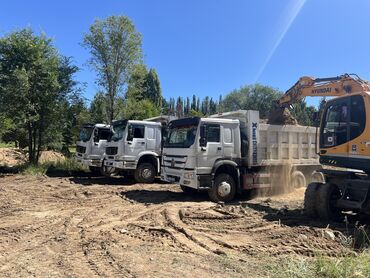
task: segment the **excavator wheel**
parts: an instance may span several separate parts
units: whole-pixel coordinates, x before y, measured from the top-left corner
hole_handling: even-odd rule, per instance
[[[323,184],[319,183],[310,183],[307,187],[305,192],[304,201],[304,209],[305,213],[308,217],[313,218],[317,217],[317,211],[316,207],[317,199],[317,194],[318,188]]]
[[[343,216],[341,210],[335,206],[337,201],[342,197],[342,194],[338,187],[335,184],[327,183],[322,185],[318,188],[317,197],[317,202],[316,206],[318,215],[321,219],[326,220],[332,220],[337,221],[341,220]]]

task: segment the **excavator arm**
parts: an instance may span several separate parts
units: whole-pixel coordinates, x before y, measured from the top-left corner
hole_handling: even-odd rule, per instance
[[[346,74],[335,77],[323,78],[301,77],[278,101],[278,105],[283,108],[288,107],[294,103],[308,96],[333,96],[335,97],[345,95],[354,92],[370,91],[370,83],[361,79],[357,75],[353,74]]]

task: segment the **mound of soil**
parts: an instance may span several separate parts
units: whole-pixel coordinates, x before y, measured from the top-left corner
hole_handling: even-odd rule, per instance
[[[43,151],[40,156],[39,162],[41,163],[50,162],[60,162],[64,160],[65,160],[65,156],[62,154],[58,152],[52,151]]]
[[[292,116],[288,108],[277,108],[271,112],[268,120],[268,124],[279,125],[298,125],[298,123],[296,119]]]
[[[0,148],[0,165],[5,165],[10,167],[25,163],[27,162],[27,154],[24,150],[16,148]],[[43,151],[41,154],[39,161],[40,163],[51,162],[59,162],[65,160],[65,156],[62,154],[58,152],[52,151]]]
[[[21,164],[26,162],[27,160],[26,154],[23,150],[15,148],[0,148],[0,165],[13,166]]]

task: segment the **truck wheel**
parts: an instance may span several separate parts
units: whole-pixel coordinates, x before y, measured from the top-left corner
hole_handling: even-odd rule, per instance
[[[310,183],[307,187],[305,192],[304,201],[304,208],[305,214],[309,217],[313,218],[317,217],[316,202],[317,204],[317,192],[318,188],[322,185],[319,183]]]
[[[193,195],[197,193],[197,190],[193,188],[182,185],[180,185],[181,189],[183,192],[184,193],[188,195]]]
[[[106,177],[110,177],[114,174],[115,174],[116,171],[115,168],[107,166],[105,166],[103,165],[100,169],[100,173],[101,175]]]
[[[135,176],[135,181],[139,183],[153,183],[154,180],[156,175],[156,171],[154,166],[150,163],[142,163],[141,165],[140,163],[135,171],[134,178]]]
[[[335,184],[327,183],[328,184],[323,184],[318,188],[317,197],[318,195],[316,206],[319,217],[324,220],[332,220],[336,221],[340,220],[342,216],[341,209],[336,207],[336,201],[340,199],[342,195],[339,189]]]
[[[90,172],[96,175],[101,175],[101,171],[100,167],[89,166],[89,168]]]
[[[307,186],[306,181],[306,179],[304,175],[301,171],[294,171],[291,175],[291,184],[292,188],[297,189],[295,188],[299,188],[306,187]]]
[[[236,187],[234,179],[228,174],[223,173],[216,176],[213,186],[208,190],[208,194],[210,199],[215,202],[223,201],[224,202],[228,202],[234,199],[236,192]]]

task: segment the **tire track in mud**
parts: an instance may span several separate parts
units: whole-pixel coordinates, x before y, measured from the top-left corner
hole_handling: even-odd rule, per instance
[[[85,260],[89,266],[90,270],[94,272],[97,276],[114,277],[137,277],[133,273],[120,262],[115,258],[114,253],[110,249],[105,240],[100,242],[93,240],[86,243],[84,243],[82,248]]]
[[[244,276],[239,273],[233,273],[230,261],[247,266],[248,261],[255,260],[259,263],[261,257],[275,257],[294,254],[312,257],[318,253],[331,256],[343,255],[346,251],[338,241],[339,236],[334,240],[327,239],[323,233],[325,229],[306,224],[299,214],[287,211],[293,208],[297,211],[297,203],[271,201],[278,209],[273,208],[269,213],[266,204],[261,201],[256,201],[257,205],[249,203],[226,205],[216,205],[201,198],[193,200],[188,196],[184,196],[175,186],[158,184],[148,185],[132,185],[126,187],[101,185],[85,186],[71,183],[66,179],[23,177],[15,180],[11,177],[4,178],[6,186],[0,185],[0,200],[4,205],[0,207],[0,271],[9,276],[44,276],[48,274],[57,276],[108,277],[170,276],[176,270],[191,276],[193,268],[197,267],[198,273],[206,277],[227,276]],[[207,269],[203,267],[199,262],[207,261]],[[282,215],[273,213],[280,211],[285,211]],[[144,195],[140,195],[142,190],[146,191]]]
[[[242,211],[243,213],[239,215],[223,210],[220,215],[215,216],[214,212],[221,212],[217,206],[210,209],[206,209],[200,212],[189,210],[180,214],[182,222],[193,230],[209,234],[203,234],[211,241],[217,244],[222,248],[239,251],[248,255],[254,256],[266,253],[275,256],[291,254],[295,254],[307,256],[313,256],[318,253],[323,255],[332,256],[337,256],[345,251],[340,242],[336,241],[331,241],[327,239],[315,229],[304,227],[289,227],[281,224],[277,221],[268,221],[263,218],[263,213],[249,212]],[[240,244],[235,244],[235,240],[227,241],[228,236],[243,239]]]

